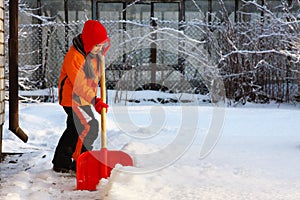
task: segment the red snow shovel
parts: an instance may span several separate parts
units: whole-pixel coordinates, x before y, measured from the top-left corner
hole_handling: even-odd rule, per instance
[[[104,107],[101,111],[101,150],[94,150],[85,152],[78,157],[76,166],[76,170],[77,190],[96,190],[96,186],[102,178],[108,178],[110,175],[112,169],[114,168],[116,164],[120,164],[124,166],[133,166],[133,159],[129,155],[124,152],[115,150],[108,150],[106,144],[106,110]],[[106,102],[106,94],[105,71],[105,67],[104,56],[101,57],[100,67],[101,77],[100,76],[101,94],[101,98],[105,104]]]

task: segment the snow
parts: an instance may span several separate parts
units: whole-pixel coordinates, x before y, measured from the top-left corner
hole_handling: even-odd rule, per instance
[[[25,144],[8,130],[8,120],[4,123],[3,142],[3,152],[22,153],[7,156],[0,166],[0,199],[8,200],[89,199],[122,200],[126,199],[143,200],[163,200],[172,199],[193,200],[198,199],[205,200],[209,199],[220,200],[228,199],[233,200],[249,199],[276,200],[283,199],[300,200],[300,137],[298,132],[300,128],[300,118],[299,105],[275,104],[256,105],[248,103],[244,106],[226,107],[223,117],[216,119],[221,120],[220,133],[215,139],[216,144],[206,156],[201,155],[213,119],[214,107],[207,103],[199,105],[177,104],[159,104],[148,101],[144,103],[133,103],[127,106],[111,104],[107,117],[108,149],[121,149],[131,155],[135,161],[135,167],[127,167],[117,166],[109,179],[102,179],[96,191],[76,191],[76,177],[53,172],[51,161],[57,142],[65,127],[65,113],[58,103],[21,103],[19,109],[20,126],[29,135],[29,141]],[[100,141],[96,140],[95,148],[100,149]],[[194,118],[195,112],[199,114],[198,118]],[[8,117],[8,105],[5,113]]]

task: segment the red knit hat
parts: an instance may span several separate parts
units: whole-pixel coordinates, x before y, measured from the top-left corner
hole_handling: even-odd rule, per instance
[[[87,55],[90,52],[94,46],[95,45],[100,44],[108,40],[107,33],[106,29],[105,28],[99,21],[95,20],[89,20],[85,22],[82,32],[82,39],[84,47],[84,49]]]

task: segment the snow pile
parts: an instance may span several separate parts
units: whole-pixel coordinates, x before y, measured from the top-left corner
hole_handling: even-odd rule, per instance
[[[213,150],[207,157],[201,159],[200,154],[204,138],[208,131],[213,107],[207,106],[197,106],[199,114],[199,122],[192,145],[187,147],[183,155],[174,157],[163,167],[159,168],[163,158],[152,157],[163,150],[176,138],[176,134],[181,125],[179,107],[160,106],[160,109],[152,109],[151,105],[127,108],[130,112],[130,119],[136,123],[137,129],[128,129],[128,115],[122,115],[121,111],[112,107],[107,116],[108,140],[109,149],[123,149],[135,158],[136,163],[135,167],[116,168],[109,179],[100,181],[97,191],[76,191],[76,178],[72,175],[56,173],[52,171],[51,160],[58,140],[65,127],[65,115],[60,105],[49,103],[41,103],[39,104],[20,104],[20,125],[29,136],[29,141],[25,144],[7,130],[8,120],[4,126],[3,145],[3,151],[23,154],[8,155],[0,165],[0,199],[6,200],[91,199],[120,200],[126,199],[141,200],[154,200],[180,199],[184,200],[207,199],[221,200],[228,199],[255,199],[270,200],[283,199],[296,200],[300,199],[300,155],[300,137],[298,131],[300,127],[300,114],[298,105],[282,105],[278,108],[275,104],[258,107],[254,105],[241,108],[226,108],[225,122],[221,136]],[[164,122],[159,130],[154,126],[158,121],[156,117],[160,119],[162,110],[164,114]],[[193,127],[184,127],[185,133],[195,133]],[[175,153],[180,146],[179,142],[173,147]],[[152,127],[149,130],[157,130],[158,134],[154,134],[145,127]],[[154,166],[150,170],[145,168],[149,165]],[[190,122],[195,119],[186,116]],[[168,156],[173,157],[172,152],[168,152]],[[97,144],[94,148],[101,148]]]

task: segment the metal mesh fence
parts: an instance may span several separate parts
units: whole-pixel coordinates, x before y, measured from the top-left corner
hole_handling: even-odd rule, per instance
[[[159,21],[143,22],[107,21],[103,22],[112,38],[113,50],[111,48],[107,57],[107,85],[108,89],[129,90],[141,90],[153,89],[174,92],[199,93],[205,96],[209,91],[209,76],[205,75],[206,65],[216,65],[226,86],[226,94],[228,98],[238,102],[241,98],[243,101],[266,102],[272,99],[280,101],[294,101],[298,93],[298,63],[289,61],[286,55],[280,55],[276,52],[258,53],[244,53],[238,52],[227,55],[226,59],[221,59],[219,50],[229,54],[226,44],[224,34],[216,34],[216,30],[212,33],[207,24],[189,22],[181,23],[170,21]],[[72,38],[82,31],[84,21],[66,23],[49,23],[41,25],[19,25],[19,75],[21,91],[30,91],[44,89],[49,90],[48,96],[53,94],[53,88],[56,88],[60,70],[65,54],[72,42]],[[189,61],[195,51],[204,52],[197,57],[202,57],[201,66],[197,66]],[[188,48],[190,41],[195,41],[192,48]],[[53,101],[53,97],[42,99],[46,101]],[[268,41],[269,44],[278,45],[275,41]]]
[[[62,23],[52,23],[45,25],[23,25],[19,26],[19,66],[20,76],[24,89],[40,89],[57,86],[57,82],[61,66],[64,56],[73,37],[81,31],[83,23],[71,23],[67,25]]]

